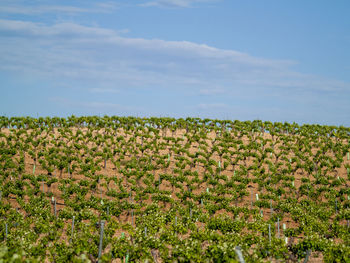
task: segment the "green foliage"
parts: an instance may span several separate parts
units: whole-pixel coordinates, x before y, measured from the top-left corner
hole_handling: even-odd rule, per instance
[[[240,246],[247,262],[290,261],[302,261],[310,249],[314,257],[318,252],[325,262],[346,262],[350,256],[349,246],[350,192],[349,188],[350,168],[349,152],[350,128],[343,127],[250,121],[228,121],[193,118],[181,119],[168,118],[100,117],[95,116],[83,117],[72,116],[67,118],[0,117],[0,262],[97,262],[101,225],[101,220],[105,220],[101,262],[128,258],[129,262],[141,261],[182,262],[237,262],[235,247]]]

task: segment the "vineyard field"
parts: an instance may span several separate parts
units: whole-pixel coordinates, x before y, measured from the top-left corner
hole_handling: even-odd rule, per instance
[[[81,117],[71,116],[66,118],[0,117],[0,262],[242,262],[238,255],[240,251],[245,262],[350,262],[350,128],[341,126],[305,125],[278,122],[217,120],[194,118],[181,119],[169,118],[144,118],[109,116],[99,117],[95,116]]]

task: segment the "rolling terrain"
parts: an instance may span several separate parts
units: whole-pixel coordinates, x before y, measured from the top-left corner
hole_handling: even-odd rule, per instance
[[[239,262],[236,251],[241,251],[246,262],[349,262],[350,254],[350,128],[344,127],[249,121],[237,121],[190,118],[185,119],[118,117],[71,117],[65,118],[0,117],[0,243],[0,260],[18,262],[168,262]]]

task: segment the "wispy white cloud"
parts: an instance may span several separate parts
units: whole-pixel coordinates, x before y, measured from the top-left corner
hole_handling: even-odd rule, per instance
[[[207,95],[209,96],[214,95],[225,94],[227,91],[225,89],[218,87],[212,87],[210,88],[200,89],[199,92],[200,95]]]
[[[29,37],[40,37],[39,41],[42,40],[52,40],[53,37],[60,38],[56,40],[61,40],[65,37],[71,37],[74,39],[85,36],[89,38],[96,37],[110,37],[115,36],[116,32],[112,30],[94,27],[89,27],[80,25],[75,23],[69,22],[60,23],[49,26],[41,23],[36,23],[28,21],[6,20],[0,18],[0,32],[8,36],[24,38]]]
[[[55,12],[76,13],[91,12],[91,9],[74,7],[75,6],[45,6],[25,7],[16,5],[12,5],[10,6],[0,6],[1,13],[14,14],[34,15],[44,13]]]
[[[222,103],[201,103],[197,105],[197,108],[200,110],[205,110],[203,111],[212,110],[225,110],[229,109],[229,105]]]
[[[96,93],[99,94],[99,93],[103,94],[108,93],[120,93],[120,91],[116,89],[108,88],[92,88],[88,90],[92,93]]]
[[[153,0],[151,1],[147,1],[141,4],[141,6],[149,6],[168,7],[178,7],[185,8],[193,6],[194,4],[201,3],[205,3],[216,2],[220,0]]]
[[[135,87],[139,87],[151,89],[155,87],[172,90],[180,90],[186,94],[190,90],[192,94],[213,96],[220,95],[240,97],[250,97],[253,93],[266,95],[273,90],[273,94],[293,95],[294,91],[327,92],[350,91],[350,84],[344,82],[301,73],[294,70],[295,61],[285,60],[267,59],[232,50],[226,50],[187,41],[169,41],[158,39],[130,38],[120,35],[117,31],[105,28],[86,26],[75,23],[60,23],[48,24],[23,21],[1,19],[0,24],[0,33],[2,37],[0,44],[0,70],[26,74],[45,78],[49,78],[58,82],[76,82],[86,86],[86,90],[92,92],[109,92],[117,87],[119,91]]]
[[[90,101],[92,102],[76,102],[77,104],[75,105],[77,105],[88,108],[99,109],[113,109],[121,111],[131,111],[140,110],[140,108],[132,107],[119,104],[116,103],[104,102]]]
[[[189,8],[211,4],[222,0],[159,0],[113,1],[103,0],[103,2],[78,0],[68,1],[54,0],[50,2],[43,0],[1,0],[0,5],[0,72],[2,76],[16,76],[27,88],[34,87],[25,83],[27,78],[47,87],[49,96],[64,96],[70,99],[58,99],[53,102],[64,106],[62,110],[78,109],[85,114],[105,113],[114,114],[120,112],[133,115],[138,113],[154,115],[165,114],[187,114],[197,113],[203,116],[230,118],[262,118],[269,119],[273,116],[278,119],[295,120],[305,120],[306,116],[311,120],[327,118],[329,120],[346,120],[346,114],[349,110],[350,84],[343,81],[302,73],[296,70],[298,62],[284,59],[269,59],[252,55],[232,49],[221,49],[201,43],[186,41],[170,41],[162,39],[132,38],[124,34],[129,32],[123,23],[118,31],[111,23],[109,28],[99,26],[98,13],[109,13],[124,7],[151,6],[163,8]]]
[[[69,5],[43,5],[38,2],[33,1],[30,5],[24,4],[20,1],[16,1],[8,2],[10,1],[5,1],[0,4],[0,14],[12,14],[31,15],[35,15],[51,13],[71,14],[88,13],[108,13],[118,8],[118,4],[111,2],[104,2],[98,3],[88,7],[80,7]]]
[[[135,106],[125,105],[117,103],[101,101],[92,101],[68,99],[64,97],[52,97],[48,99],[53,103],[59,104],[62,107],[74,108],[78,108],[92,112],[107,113],[113,112],[117,113],[121,112],[133,114],[140,111],[144,110],[143,108],[139,106]]]

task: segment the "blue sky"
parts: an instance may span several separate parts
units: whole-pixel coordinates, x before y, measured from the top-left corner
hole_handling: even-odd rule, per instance
[[[0,80],[1,84],[0,115],[15,116],[115,115],[191,117],[249,120],[257,119],[283,122],[314,123],[350,126],[350,19],[348,13],[350,9],[350,1],[346,0],[296,0],[290,1],[268,0],[126,0],[107,1],[79,0],[70,1],[15,0],[0,0]]]

